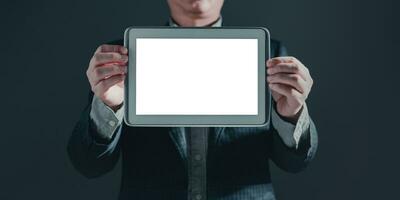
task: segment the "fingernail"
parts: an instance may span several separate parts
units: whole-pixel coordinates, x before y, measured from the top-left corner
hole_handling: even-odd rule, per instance
[[[271,60],[270,58],[267,62],[267,66],[271,66],[272,61]]]
[[[270,83],[269,86],[271,88],[275,87],[274,86],[274,85]]]
[[[121,60],[125,60],[123,61],[128,60],[128,56],[124,55],[121,55]]]
[[[123,47],[121,51],[121,53],[122,53],[126,54],[128,51],[129,50],[125,47]]]

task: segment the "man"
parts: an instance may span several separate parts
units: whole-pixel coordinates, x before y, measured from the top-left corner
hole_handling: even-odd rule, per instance
[[[74,130],[69,142],[68,151],[74,166],[84,175],[91,178],[100,176],[113,169],[121,153],[122,155],[122,181],[120,199],[269,199],[275,199],[269,171],[269,159],[285,170],[291,172],[297,172],[303,169],[315,155],[317,144],[317,133],[315,127],[308,114],[305,101],[311,89],[313,81],[306,67],[294,57],[283,57],[286,53],[285,48],[276,40],[271,40],[271,53],[274,58],[267,61],[266,65],[268,74],[267,81],[272,93],[274,101],[272,117],[272,127],[251,128],[229,127],[205,128],[169,127],[129,127],[122,123],[124,106],[124,83],[128,50],[122,46],[122,39],[113,43],[99,46],[91,60],[87,71],[87,75],[93,93],[89,94],[89,102]],[[221,26],[222,22],[220,13],[224,0],[168,0],[171,16],[169,26]]]

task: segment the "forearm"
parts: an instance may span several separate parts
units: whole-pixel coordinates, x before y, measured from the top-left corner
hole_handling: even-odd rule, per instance
[[[92,106],[89,104],[85,109],[81,116],[80,120],[77,123],[69,140],[68,147],[68,153],[71,161],[77,170],[87,177],[96,177],[101,175],[109,171],[113,168],[117,161],[119,157],[119,147],[118,143],[121,133],[120,128],[117,128],[115,133],[106,143],[96,140],[96,138],[99,134],[97,128],[93,127],[94,124],[90,116]],[[91,103],[91,96],[89,101]]]
[[[92,100],[90,114],[90,123],[91,127],[92,135],[97,142],[102,143],[109,143],[117,132],[118,128],[122,125],[122,123],[124,112],[124,104],[115,112],[110,108],[103,103],[100,99],[94,96]]]
[[[289,122],[285,122],[274,110],[272,114],[273,133],[272,136],[272,151],[271,159],[281,168],[287,171],[294,172],[298,172],[305,168],[315,155],[318,143],[317,134],[316,128],[309,115],[308,110],[305,104],[304,107],[296,124],[290,124]]]
[[[299,172],[306,168],[309,163],[313,158],[316,152],[317,146],[317,133],[314,125],[312,121],[311,121],[309,133],[303,135],[298,144],[298,148],[290,147],[287,146],[277,132],[274,129],[272,136],[272,147],[271,160],[278,166],[282,169],[289,172]]]

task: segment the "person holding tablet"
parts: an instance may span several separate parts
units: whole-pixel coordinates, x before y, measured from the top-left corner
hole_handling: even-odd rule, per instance
[[[318,141],[316,128],[308,113],[306,100],[313,84],[309,70],[296,58],[288,56],[285,48],[278,40],[271,40],[271,58],[265,64],[267,71],[267,83],[273,96],[272,119],[272,126],[258,127],[131,127],[123,123],[124,111],[124,81],[126,76],[128,57],[128,51],[123,45],[123,40],[119,40],[98,47],[90,61],[87,71],[87,75],[91,88],[88,104],[75,127],[69,141],[67,149],[72,162],[76,169],[86,177],[93,178],[103,175],[113,169],[122,154],[122,181],[119,199],[235,199],[275,199],[269,169],[269,159],[284,170],[290,172],[298,172],[304,169],[316,154]],[[171,16],[167,26],[176,27],[222,27],[222,18],[220,13],[224,0],[167,0]]]

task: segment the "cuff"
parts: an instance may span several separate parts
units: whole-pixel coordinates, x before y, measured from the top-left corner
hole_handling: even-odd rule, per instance
[[[98,97],[94,96],[92,101],[92,105],[90,113],[90,117],[94,125],[94,127],[99,135],[98,136],[105,139],[110,140],[112,137],[117,128],[122,122],[124,114],[124,105],[122,105],[120,109],[115,112],[101,101]]]
[[[272,123],[275,128],[285,144],[289,147],[296,147],[297,150],[300,140],[301,136],[306,134],[309,132],[310,124],[310,118],[308,113],[308,109],[306,104],[304,104],[301,113],[297,122],[295,126],[291,123],[283,120],[278,114],[275,109],[274,107],[272,110]]]

